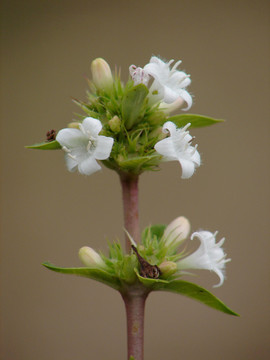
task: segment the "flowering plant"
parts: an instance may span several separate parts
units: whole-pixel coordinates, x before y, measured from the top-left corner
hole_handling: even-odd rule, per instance
[[[120,292],[125,304],[127,316],[128,346],[128,359],[143,360],[143,339],[144,307],[146,299],[151,291],[169,291],[187,296],[228,314],[238,315],[208,291],[195,284],[182,280],[182,276],[187,274],[184,270],[201,269],[213,271],[219,278],[218,287],[223,284],[225,277],[226,255],[222,247],[225,239],[216,242],[217,232],[197,231],[190,236],[191,240],[197,239],[201,242],[197,250],[190,254],[182,244],[189,242],[190,222],[183,216],[177,218],[168,225],[159,225],[149,226],[140,233],[138,203],[138,180],[141,173],[158,169],[159,165],[162,161],[178,161],[181,166],[183,179],[189,179],[201,164],[200,155],[196,146],[192,145],[192,137],[189,132],[191,128],[208,126],[222,121],[205,116],[181,113],[172,117],[171,113],[176,110],[188,110],[192,104],[192,96],[188,93],[187,88],[191,81],[189,75],[182,71],[177,70],[180,60],[172,66],[174,61],[165,62],[154,55],[143,68],[131,65],[129,69],[130,77],[126,84],[123,84],[117,72],[113,75],[107,62],[100,58],[93,61],[91,65],[92,77],[87,94],[87,101],[74,101],[86,114],[57,133],[53,130],[48,132],[46,141],[28,147],[45,150],[62,149],[65,153],[66,168],[72,172],[77,171],[84,175],[90,175],[101,169],[101,164],[117,172],[122,186],[125,230],[125,250],[119,241],[110,244],[108,256],[97,252],[89,246],[85,246],[79,250],[79,256],[84,266],[79,268],[61,268],[48,263],[43,263],[48,269],[58,272],[86,277],[99,281]]]

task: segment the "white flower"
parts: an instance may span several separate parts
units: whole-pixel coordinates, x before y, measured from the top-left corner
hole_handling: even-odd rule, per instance
[[[182,110],[187,110],[191,107],[192,103],[192,98],[190,94],[185,89],[191,82],[189,75],[182,71],[178,71],[177,68],[182,61],[177,61],[170,70],[170,66],[174,61],[173,59],[166,63],[157,57],[153,56],[148,64],[144,66],[143,70],[154,78],[154,83],[151,85],[150,92],[154,98],[155,96],[158,102],[161,100],[168,104],[175,102],[179,97],[183,99],[187,104],[187,107]]]
[[[166,228],[164,232],[163,237],[167,246],[174,245],[174,244],[178,246],[183,241],[186,239],[190,231],[190,224],[187,218],[186,218],[182,216],[173,220]]]
[[[208,231],[199,231],[192,234],[191,239],[192,241],[196,236],[201,242],[199,247],[195,252],[183,259],[178,262],[178,267],[180,270],[191,269],[204,269],[208,270],[213,271],[220,277],[220,282],[213,287],[221,286],[223,284],[225,276],[225,264],[232,259],[225,259],[226,255],[222,248],[225,238],[222,238],[217,244],[215,238],[218,232],[214,233],[214,234]]]
[[[141,83],[147,86],[150,78],[149,74],[143,69],[141,67],[137,67],[134,65],[132,65],[129,67],[129,71],[134,83],[134,85],[137,85]]]
[[[104,261],[103,261],[101,257],[95,250],[90,247],[84,246],[79,251],[79,257],[82,262],[84,265],[89,267],[93,266],[100,267],[106,267],[106,265]]]
[[[154,147],[157,152],[164,156],[164,161],[171,161],[178,160],[182,168],[182,178],[184,179],[188,178],[192,176],[194,172],[196,167],[200,166],[200,155],[197,150],[197,145],[194,147],[190,145],[192,138],[188,131],[185,130],[191,125],[189,123],[184,127],[178,129],[174,123],[167,121],[163,126],[163,133],[170,133],[170,137],[168,137],[158,142]]]
[[[106,160],[110,155],[114,140],[113,138],[98,135],[102,128],[102,123],[98,120],[87,116],[79,126],[79,129],[71,128],[62,129],[57,133],[56,139],[60,144],[66,153],[65,157],[68,170],[72,172],[77,169],[82,174],[89,175],[101,169],[101,167],[96,160]]]

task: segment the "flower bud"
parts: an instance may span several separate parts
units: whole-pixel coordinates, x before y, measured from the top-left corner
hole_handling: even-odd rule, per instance
[[[177,271],[177,264],[175,262],[169,261],[165,261],[159,265],[159,268],[163,277],[164,275],[165,277],[169,276],[173,274]]]
[[[83,264],[86,266],[104,267],[106,266],[104,262],[98,253],[90,247],[84,246],[79,251],[79,257]]]
[[[172,221],[166,228],[163,235],[167,246],[174,245],[180,245],[181,242],[186,239],[190,231],[190,224],[187,218],[181,216]]]
[[[103,90],[109,89],[112,87],[113,81],[112,73],[109,65],[105,60],[101,58],[98,58],[91,62],[91,69],[93,81],[95,85],[98,89]]]
[[[121,121],[117,115],[115,115],[108,123],[111,129],[114,133],[116,133],[120,132],[120,129]]]
[[[178,97],[175,101],[169,104],[164,102],[161,102],[159,107],[165,114],[169,114],[175,111],[176,110],[180,109],[185,103],[184,99],[183,99],[180,97]]]
[[[80,129],[79,128],[79,124],[81,123],[77,122],[72,122],[70,123],[69,123],[67,127],[70,128]]]

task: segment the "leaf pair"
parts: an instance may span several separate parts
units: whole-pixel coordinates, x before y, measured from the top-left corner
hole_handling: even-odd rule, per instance
[[[239,315],[228,307],[220,300],[204,288],[192,283],[180,280],[175,280],[169,281],[158,279],[145,278],[139,275],[138,271],[135,268],[134,270],[140,283],[151,291],[165,291],[180,294],[201,302],[210,307],[230,315],[239,316]],[[122,284],[120,280],[103,270],[94,268],[65,268],[57,267],[47,262],[42,265],[53,271],[68,274],[91,278],[92,279],[103,283],[121,292]]]

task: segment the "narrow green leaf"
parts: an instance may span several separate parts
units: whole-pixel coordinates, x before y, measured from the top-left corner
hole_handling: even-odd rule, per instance
[[[75,275],[89,278],[103,283],[117,290],[119,290],[121,286],[119,279],[113,276],[107,272],[103,270],[95,268],[82,267],[80,268],[65,268],[57,267],[52,264],[48,262],[43,263],[43,265],[47,268],[53,271],[65,274],[71,274]]]
[[[140,84],[138,85],[133,87],[125,93],[122,102],[122,116],[125,122],[125,125],[128,130],[132,128],[133,125],[137,122],[145,104],[146,97],[149,92],[147,88],[144,84]]]
[[[220,300],[208,291],[205,289],[195,284],[180,280],[174,280],[169,282],[158,282],[154,284],[152,290],[156,291],[160,290],[161,291],[166,291],[181,294],[188,297],[192,298],[203,303],[208,306],[225,313],[236,316],[240,316],[228,307]]]
[[[46,141],[41,143],[33,144],[35,145],[25,146],[25,147],[29,149],[49,150],[52,150],[61,149],[61,145],[55,140],[51,141]]]
[[[195,114],[179,114],[181,115],[176,115],[169,118],[166,120],[172,122],[178,127],[182,127],[189,123],[191,123],[191,124],[189,128],[202,127],[208,126],[222,122],[224,122],[224,120],[220,119],[215,119],[213,118]]]

